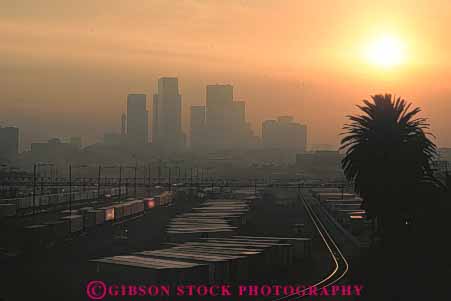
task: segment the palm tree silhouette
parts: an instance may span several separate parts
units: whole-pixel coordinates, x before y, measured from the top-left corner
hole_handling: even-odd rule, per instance
[[[354,184],[355,191],[363,198],[363,207],[367,212],[369,218],[376,221],[377,227],[377,234],[382,238],[399,236],[399,231],[406,228],[405,226],[414,223],[414,218],[420,201],[418,197],[425,189],[436,183],[431,164],[437,153],[435,144],[427,137],[429,126],[426,119],[415,117],[421,111],[419,107],[411,109],[411,104],[400,98],[396,99],[389,94],[371,96],[372,101],[364,100],[364,106],[356,106],[364,113],[360,115],[348,116],[350,123],[344,126],[345,136],[341,142],[341,149],[347,151],[342,163],[346,178]]]

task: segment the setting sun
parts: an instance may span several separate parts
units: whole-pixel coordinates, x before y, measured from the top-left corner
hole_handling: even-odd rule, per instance
[[[389,36],[384,36],[377,39],[370,43],[366,51],[366,55],[369,62],[374,65],[385,68],[390,68],[404,63],[405,59],[405,46],[402,41],[395,37]]]

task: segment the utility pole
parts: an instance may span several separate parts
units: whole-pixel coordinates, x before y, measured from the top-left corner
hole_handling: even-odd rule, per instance
[[[119,188],[119,194],[118,192],[119,198],[120,198],[122,194],[122,165],[120,165],[119,168],[119,180],[118,182],[119,186],[118,184]]]
[[[33,217],[35,214],[36,200],[35,195],[36,197],[36,177],[37,169],[37,165],[35,162],[33,170]]]
[[[151,184],[151,163],[149,163],[148,166],[148,184],[150,190]]]
[[[69,164],[69,215],[72,215],[72,166],[73,165]],[[69,233],[71,233],[71,227],[72,221],[70,218],[69,223]]]
[[[134,168],[134,196],[136,199],[137,195],[137,163]]]
[[[168,173],[169,171],[168,176],[168,181],[169,189],[167,190],[171,191],[172,190],[171,187],[172,189],[171,178],[171,167],[168,167]]]
[[[101,197],[99,196],[101,195],[100,188],[101,182],[100,184],[101,180],[101,165],[99,165],[98,168],[98,182],[97,180],[98,184],[97,182],[98,186],[98,198],[99,202]]]
[[[161,186],[161,162],[160,165],[158,167],[158,186]]]

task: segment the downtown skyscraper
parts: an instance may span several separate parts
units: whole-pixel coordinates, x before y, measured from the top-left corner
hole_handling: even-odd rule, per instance
[[[194,150],[214,150],[235,149],[248,148],[255,143],[255,138],[249,125],[246,121],[246,113],[245,102],[241,101],[234,101],[233,86],[226,84],[216,84],[206,86],[206,106],[191,106],[191,148]]]
[[[146,96],[145,94],[129,94],[127,98],[127,116],[126,120],[127,126],[127,143],[135,145],[144,144],[148,143],[148,116]],[[122,121],[124,124],[124,117],[122,117]]]
[[[178,79],[173,77],[163,77],[158,80],[158,93],[153,96],[153,120],[152,125],[153,129],[152,134],[152,143],[159,149],[165,151],[178,151],[183,149],[185,144],[185,138],[182,131],[181,122],[182,98],[179,92]]]

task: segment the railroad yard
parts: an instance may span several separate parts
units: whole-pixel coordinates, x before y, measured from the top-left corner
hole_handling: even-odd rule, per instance
[[[283,285],[300,284],[320,288],[327,288],[340,283],[346,278],[349,268],[347,256],[352,254],[349,244],[358,249],[369,225],[365,221],[365,212],[360,209],[360,199],[353,194],[327,187],[295,189],[288,189],[281,187],[268,187],[261,189],[243,188],[220,192],[212,189],[197,190],[180,188],[172,192],[161,190],[142,193],[142,197],[127,198],[112,194],[100,201],[75,203],[71,210],[42,210],[37,214],[5,219],[1,222],[10,227],[3,237],[2,246],[9,249],[2,258],[2,283],[6,284],[1,296],[5,300],[19,300],[38,295],[51,299],[78,300],[87,299],[85,288],[89,280],[98,279],[109,283],[154,284],[174,286],[184,284],[264,284]],[[339,236],[354,242],[343,244],[335,238]],[[292,300],[300,296],[291,294],[279,300]],[[25,275],[18,272],[26,269],[31,272]],[[265,296],[264,300],[275,300],[270,296]],[[339,245],[348,245],[345,250]],[[26,282],[27,290],[21,287]]]

